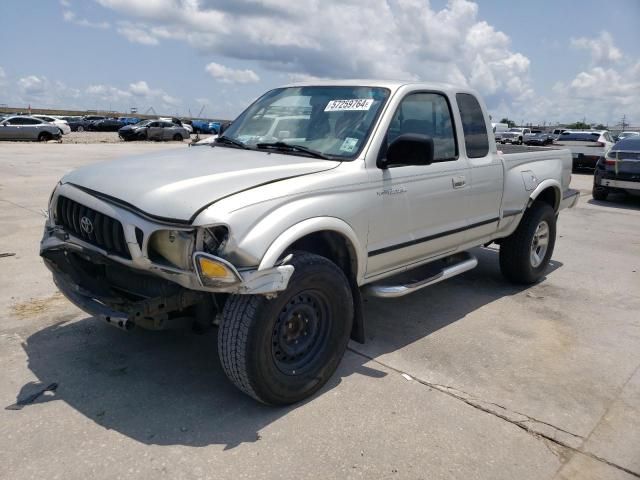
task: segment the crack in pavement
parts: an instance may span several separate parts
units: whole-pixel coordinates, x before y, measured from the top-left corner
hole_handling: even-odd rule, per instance
[[[44,216],[44,214],[42,211],[38,211],[11,201],[6,199],[0,198],[0,201],[3,202],[7,203],[16,207],[26,210],[39,216]]]
[[[567,457],[552,450],[546,442],[550,442],[556,447],[561,447],[603,463],[640,479],[640,472],[635,472],[592,453],[581,449],[585,438],[556,426],[517,411],[510,410],[496,403],[483,401],[474,397],[473,395],[456,388],[426,381],[415,377],[409,376],[419,383],[463,402],[474,408],[494,416],[510,423],[545,442],[545,446],[556,456],[560,458]],[[380,361],[375,358],[347,346],[348,350],[384,367],[401,374],[408,375],[407,373]],[[545,428],[540,428],[541,424],[551,430],[544,432]],[[498,407],[499,411],[488,406]]]

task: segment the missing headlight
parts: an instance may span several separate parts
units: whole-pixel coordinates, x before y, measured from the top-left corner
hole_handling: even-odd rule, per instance
[[[215,254],[223,248],[228,238],[228,231],[227,227],[223,226],[215,226],[204,229],[203,236],[203,250],[208,253]]]
[[[192,232],[187,232],[176,230],[160,230],[153,233],[150,238],[148,245],[148,252],[150,260],[157,263],[163,263],[168,262],[174,266],[185,270],[190,268],[191,264],[191,256],[194,246],[194,236]]]

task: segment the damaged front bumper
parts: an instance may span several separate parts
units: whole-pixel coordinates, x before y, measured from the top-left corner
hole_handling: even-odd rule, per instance
[[[189,290],[214,293],[245,294],[273,294],[286,289],[294,270],[292,265],[281,265],[261,270],[256,267],[236,267],[221,257],[195,248],[189,268],[180,268],[153,260],[148,253],[149,247],[149,240],[156,231],[169,229],[187,232],[196,232],[199,227],[181,225],[177,226],[155,221],[114,203],[93,195],[71,184],[61,184],[55,190],[50,201],[49,213],[40,247],[41,256],[48,251],[65,251],[100,257],[139,272],[148,273],[177,284]],[[108,251],[95,242],[91,243],[77,233],[63,226],[63,222],[56,220],[57,202],[62,196],[83,208],[119,223],[122,227],[122,239],[118,242],[125,245],[118,251]],[[217,282],[209,278],[204,278],[203,273],[195,264],[198,257],[205,257],[224,266],[233,273],[231,280]]]

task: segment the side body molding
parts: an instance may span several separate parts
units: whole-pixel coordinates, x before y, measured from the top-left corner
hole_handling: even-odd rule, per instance
[[[357,236],[351,226],[344,221],[334,217],[313,217],[300,222],[292,226],[278,236],[273,243],[269,246],[260,263],[258,270],[262,270],[272,268],[285,251],[291,244],[307,235],[323,231],[333,231],[342,235],[347,238],[352,245],[356,253],[357,269],[357,282],[360,285],[364,279],[366,268],[366,261],[367,255]]]

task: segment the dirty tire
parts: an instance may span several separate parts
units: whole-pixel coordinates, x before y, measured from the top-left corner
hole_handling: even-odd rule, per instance
[[[295,268],[287,289],[271,300],[259,295],[233,295],[226,301],[218,334],[218,349],[222,366],[229,379],[241,390],[259,401],[269,405],[285,405],[294,403],[310,396],[323,386],[335,371],[344,354],[350,335],[354,312],[353,300],[348,281],[343,272],[333,263],[324,257],[302,252],[295,255],[289,263]]]
[[[604,187],[598,186],[594,186],[592,190],[592,197],[596,200],[601,201],[606,201],[609,193],[609,190]]]
[[[181,134],[176,134],[173,136],[173,140],[176,141],[183,141],[183,138]]]
[[[38,136],[37,138],[39,142],[44,142],[48,141],[52,139],[52,135],[50,133],[46,132],[41,132]]]
[[[501,272],[510,282],[521,284],[533,284],[540,280],[544,274],[554,250],[556,231],[556,217],[554,209],[548,204],[536,201],[525,213],[519,225],[513,234],[502,240],[500,246],[499,259]],[[536,231],[544,221],[548,228],[548,242],[544,256],[539,265],[535,266],[532,260],[532,248]]]
[[[83,132],[85,130],[83,126],[78,126],[76,130],[78,132]]]

